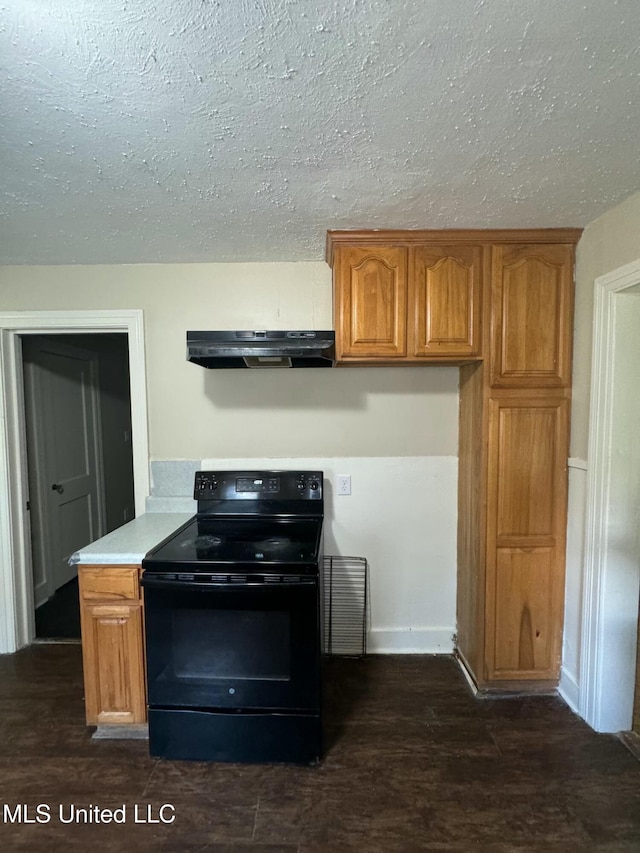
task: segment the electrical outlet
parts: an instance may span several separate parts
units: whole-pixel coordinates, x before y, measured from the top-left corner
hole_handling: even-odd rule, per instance
[[[351,475],[337,475],[337,494],[345,496],[347,495],[351,495]]]

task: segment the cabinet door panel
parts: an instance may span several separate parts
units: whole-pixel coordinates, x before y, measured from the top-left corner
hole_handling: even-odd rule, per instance
[[[491,385],[507,387],[551,387],[568,386],[570,381],[571,339],[573,293],[572,269],[573,247],[568,245],[535,245],[493,246],[492,332],[493,346],[491,373]]]
[[[340,247],[336,252],[336,262],[334,271],[337,342],[338,358],[345,356],[366,357],[406,357],[407,253],[406,249],[390,247]]]
[[[413,300],[410,304],[409,316],[413,318],[413,354],[417,356],[468,356],[477,353],[479,345],[479,331],[482,248],[472,246],[431,246],[417,247],[411,250],[412,289]]]
[[[563,397],[528,397],[510,396],[490,399],[489,404],[489,451],[488,516],[492,521],[489,541],[497,547],[503,545],[552,545],[563,530],[566,509],[568,434],[568,400]]]
[[[553,600],[554,586],[554,555],[552,548],[521,549],[502,548],[497,551],[496,568],[496,587],[494,617],[494,645],[490,659],[492,666],[491,677],[498,679],[553,677],[557,674],[555,612]]]
[[[497,407],[495,425],[497,458],[495,470],[496,486],[496,535],[498,539],[521,537],[553,537],[555,508],[556,453],[558,422],[558,406],[545,406],[543,402],[528,406],[515,406],[503,405]]]
[[[486,588],[487,631],[486,638],[486,677],[492,680],[556,678],[558,674],[562,616],[567,487],[568,401],[564,396],[520,396],[514,393],[489,400],[489,425]]]
[[[146,702],[143,667],[142,610],[140,604],[104,604],[100,605],[84,605],[82,615],[83,658],[85,675],[85,699],[87,723],[95,725],[114,725],[141,723],[146,720]]]

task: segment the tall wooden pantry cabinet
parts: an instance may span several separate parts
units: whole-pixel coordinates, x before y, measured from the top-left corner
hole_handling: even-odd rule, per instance
[[[558,683],[564,603],[564,578],[572,334],[574,251],[580,229],[542,229],[522,231],[329,231],[326,257],[333,270],[336,346],[339,365],[460,364],[457,654],[480,690],[541,690]]]

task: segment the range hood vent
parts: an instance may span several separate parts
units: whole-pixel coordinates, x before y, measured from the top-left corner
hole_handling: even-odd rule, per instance
[[[335,363],[335,333],[331,331],[187,331],[187,360],[209,369],[252,368],[333,367]]]

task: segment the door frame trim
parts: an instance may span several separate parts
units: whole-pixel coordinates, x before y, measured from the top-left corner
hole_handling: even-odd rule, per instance
[[[143,312],[140,308],[127,310],[63,311],[20,311],[0,312],[0,653],[11,653],[32,641],[35,634],[31,569],[31,548],[28,512],[26,506],[28,495],[22,365],[20,336],[27,334],[59,334],[124,332],[128,334],[135,508],[136,516],[144,513],[149,487],[148,427]]]
[[[611,474],[611,451],[613,424],[613,388],[616,297],[622,292],[640,284],[640,259],[595,279],[593,343],[589,429],[585,538],[580,669],[580,691],[579,714],[597,731],[619,731],[621,721],[608,719],[602,708],[605,675],[607,626],[606,621],[608,522],[608,499]]]

